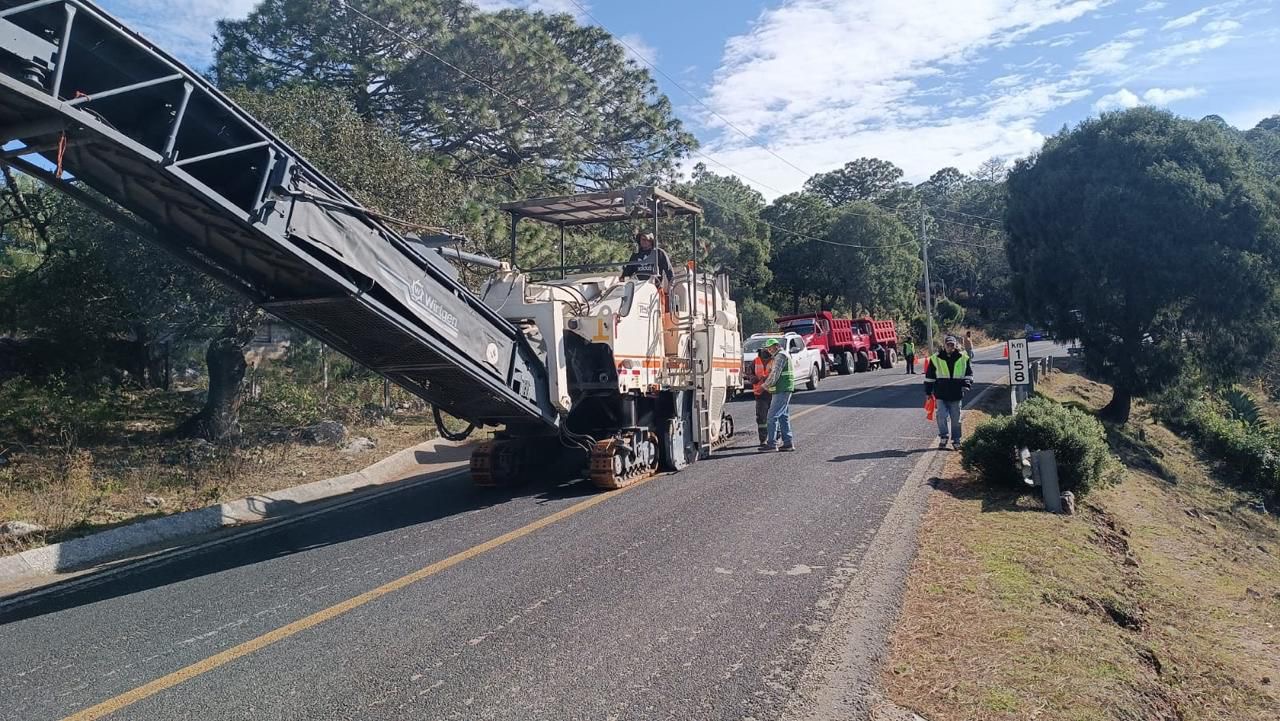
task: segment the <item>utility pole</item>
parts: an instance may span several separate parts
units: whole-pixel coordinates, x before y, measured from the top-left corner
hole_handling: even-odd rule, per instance
[[[928,242],[926,226],[926,216],[922,203],[920,209],[920,232],[922,248],[925,291],[927,337],[928,353],[931,354],[935,352],[933,333],[933,312],[928,254]]]

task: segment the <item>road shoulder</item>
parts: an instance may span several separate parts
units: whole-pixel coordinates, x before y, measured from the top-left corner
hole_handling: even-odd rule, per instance
[[[268,522],[277,523],[296,520],[349,503],[357,503],[455,473],[466,465],[471,446],[437,439],[405,448],[357,472],[189,511],[132,523],[98,533],[0,558],[0,603],[92,574],[111,573],[140,560],[166,559],[238,537],[240,533]]]

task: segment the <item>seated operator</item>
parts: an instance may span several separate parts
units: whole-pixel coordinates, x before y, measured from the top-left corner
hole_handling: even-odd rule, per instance
[[[660,274],[662,278],[662,285],[669,286],[673,280],[673,270],[669,257],[665,251],[655,247],[654,236],[650,233],[641,231],[636,234],[637,249],[624,266],[622,275],[624,279],[636,274],[645,275],[652,277]]]

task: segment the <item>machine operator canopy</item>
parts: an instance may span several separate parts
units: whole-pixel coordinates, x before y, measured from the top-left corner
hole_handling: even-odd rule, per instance
[[[628,221],[641,218],[701,215],[702,209],[696,205],[651,185],[610,191],[526,200],[504,204],[499,207],[517,219],[526,218],[560,226],[575,226]]]

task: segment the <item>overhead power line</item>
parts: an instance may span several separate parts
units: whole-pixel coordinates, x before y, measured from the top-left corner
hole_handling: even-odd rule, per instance
[[[811,177],[814,173],[802,168],[759,141],[753,136],[713,109],[698,96],[683,86],[672,76],[647,58],[621,36],[610,32],[614,39],[632,52],[635,57],[661,75],[677,88],[694,100],[697,104],[747,140],[787,165],[803,174],[807,177]],[[594,16],[587,7],[576,0],[570,0],[578,9],[603,29],[608,30],[604,23]]]
[[[701,107],[749,142],[808,178],[817,174],[812,171],[801,167],[759,140],[710,106],[699,96],[685,87],[674,77],[661,68],[658,64],[645,57],[640,51],[621,36],[614,33],[582,3],[577,0],[568,0],[601,28],[609,32],[619,44],[631,51],[634,57],[658,73],[674,86],[685,94]],[[975,219],[1001,223],[999,219],[948,209],[943,209],[926,206],[931,210],[941,210],[954,213]],[[868,199],[868,203],[892,213],[903,214],[903,209],[882,204]],[[747,177],[729,168],[736,176]]]
[[[443,58],[420,41],[401,32],[354,7],[345,0],[334,0],[338,5],[377,27],[401,39],[470,81],[525,110],[538,119],[543,118],[528,101],[516,98]],[[865,245],[842,243],[777,226],[730,204],[699,191],[690,189],[692,193],[701,200],[732,214],[760,223],[774,230],[793,236],[833,246],[863,249],[884,249],[916,244],[918,240],[886,245]],[[786,194],[779,189],[750,177],[713,157],[695,148],[689,148],[691,152],[723,168],[733,175],[759,186],[767,188],[781,195]],[[511,31],[509,27],[486,15],[482,15],[507,35],[546,62],[551,62],[539,50]],[[570,64],[571,68],[597,90],[603,90],[596,80],[579,67]],[[891,214],[901,214],[904,210],[867,201],[872,205]],[[647,118],[640,118],[642,122],[659,134],[664,131]],[[846,209],[844,212],[871,218],[871,214]],[[806,172],[775,153],[769,151],[801,172]],[[953,224],[985,230],[989,229],[943,220]],[[639,52],[622,42],[628,47],[639,57]],[[571,111],[565,110],[569,115],[576,115]]]

